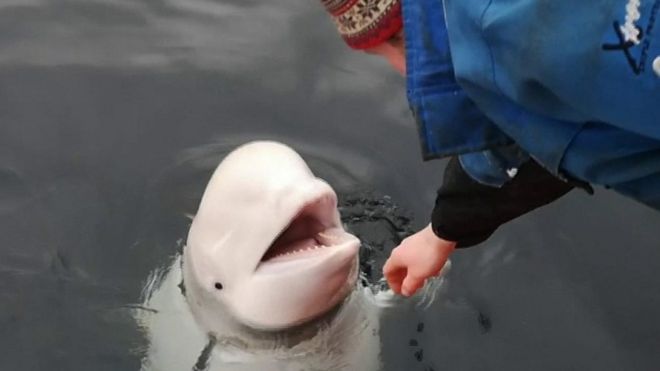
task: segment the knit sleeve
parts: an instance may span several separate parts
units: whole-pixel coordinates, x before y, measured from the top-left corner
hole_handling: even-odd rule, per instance
[[[458,242],[457,247],[468,247],[481,243],[490,237],[499,226],[507,222],[561,197],[572,189],[573,185],[558,179],[531,159],[520,167],[516,176],[499,188],[484,185],[473,180],[462,168],[457,158],[453,156],[446,168],[442,185],[438,191],[435,205],[432,215],[432,229],[437,236],[445,240]]]

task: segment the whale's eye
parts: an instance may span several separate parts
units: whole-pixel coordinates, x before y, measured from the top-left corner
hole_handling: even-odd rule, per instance
[[[223,285],[221,283],[217,282],[216,281],[215,285],[214,285],[216,289],[221,290],[223,289]]]

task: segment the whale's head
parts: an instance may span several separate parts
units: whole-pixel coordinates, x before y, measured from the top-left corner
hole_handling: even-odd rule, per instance
[[[337,207],[337,195],[325,181],[315,177],[302,158],[289,147],[275,142],[252,142],[236,149],[223,160],[214,173],[205,191],[189,232],[183,260],[184,285],[188,302],[198,322],[209,331],[218,331],[228,313],[241,324],[260,330],[278,330],[302,324],[320,316],[337,306],[350,292],[357,280],[359,240],[343,229]]]

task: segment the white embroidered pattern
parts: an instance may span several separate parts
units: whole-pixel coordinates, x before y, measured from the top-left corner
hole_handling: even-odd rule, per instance
[[[636,45],[641,42],[640,38],[640,31],[635,23],[641,18],[641,14],[639,10],[641,6],[641,0],[629,0],[626,6],[626,12],[625,23],[620,28],[626,42],[632,42]]]
[[[397,4],[397,0],[385,0],[381,1],[371,0],[358,0],[353,6],[344,13],[335,18],[340,34],[350,37],[354,37],[360,34],[365,33],[377,27],[382,18],[391,12],[391,8]]]

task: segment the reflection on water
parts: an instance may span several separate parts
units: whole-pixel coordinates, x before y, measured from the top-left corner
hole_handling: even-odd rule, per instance
[[[179,261],[175,261],[166,278],[150,292],[143,309],[138,309],[138,320],[149,340],[149,348],[145,355],[142,370],[182,370],[193,369],[195,365],[205,365],[204,370],[343,370],[379,370],[378,357],[380,345],[378,335],[378,308],[365,297],[370,292],[362,289],[355,291],[331,318],[308,325],[303,329],[280,333],[255,333],[246,328],[215,334],[211,337],[198,328],[178,287],[181,281]],[[217,316],[229,316],[229,313],[218,313]]]

